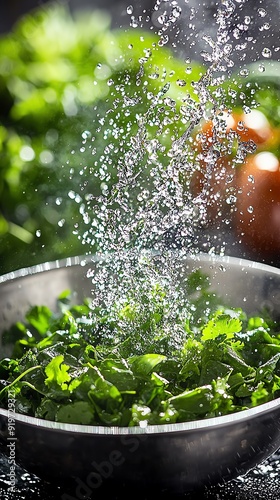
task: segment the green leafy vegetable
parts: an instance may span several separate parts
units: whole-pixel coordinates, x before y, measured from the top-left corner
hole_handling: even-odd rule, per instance
[[[71,381],[70,375],[68,374],[69,366],[63,363],[64,359],[63,355],[58,355],[46,366],[45,371],[47,377],[45,380],[45,384],[50,387],[54,384],[56,384],[62,388],[62,390],[67,390],[68,386],[67,387],[67,382]]]
[[[225,335],[229,339],[234,338],[234,334],[239,332],[242,327],[241,321],[237,318],[233,318],[226,314],[221,314],[209,321],[202,331],[202,340],[214,339],[221,335]]]
[[[58,312],[51,312],[44,306],[33,307],[26,313],[26,324],[18,323],[5,333],[5,342],[13,344],[13,357],[0,360],[0,405],[7,408],[9,390],[13,388],[18,412],[54,421],[90,425],[139,426],[180,422],[222,415],[248,408],[269,401],[280,394],[280,336],[278,326],[268,315],[249,317],[240,309],[231,309],[220,305],[216,296],[210,292],[205,278],[195,271],[187,280],[188,303],[182,308],[178,300],[170,304],[167,300],[167,292],[163,284],[141,289],[141,293],[131,292],[121,304],[116,304],[111,311],[96,309],[88,299],[82,304],[72,306],[69,291],[60,295]],[[200,322],[197,321],[197,303],[200,311]],[[201,308],[206,296],[208,301]]]

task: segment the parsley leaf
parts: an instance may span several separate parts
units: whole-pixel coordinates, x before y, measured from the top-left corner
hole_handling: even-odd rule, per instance
[[[132,292],[110,310],[94,308],[87,298],[82,304],[72,305],[68,290],[59,297],[59,313],[53,313],[43,306],[34,307],[27,314],[26,324],[21,324],[20,328],[12,327],[10,333],[5,331],[5,342],[14,344],[13,357],[0,360],[0,405],[7,408],[9,388],[14,387],[17,411],[40,418],[61,422],[86,425],[130,426],[172,423],[223,415],[269,401],[280,394],[280,347],[279,326],[266,315],[249,317],[240,309],[231,309],[220,304],[216,296],[212,302],[206,279],[197,272],[186,285],[189,295],[182,308],[178,298],[167,301],[168,291],[162,285],[144,286],[143,293],[137,296]],[[199,310],[201,318],[195,320]]]
[[[68,388],[67,382],[71,381],[71,378],[68,372],[70,367],[62,362],[65,360],[63,355],[58,355],[46,366],[45,371],[47,378],[45,379],[45,383],[48,387],[52,387],[54,384],[58,386],[63,390],[67,390]]]
[[[227,314],[219,314],[209,321],[203,329],[202,332],[202,339],[203,341],[216,338],[221,335],[225,335],[228,340],[234,338],[235,333],[241,332],[242,326],[241,321],[237,318],[233,318]]]

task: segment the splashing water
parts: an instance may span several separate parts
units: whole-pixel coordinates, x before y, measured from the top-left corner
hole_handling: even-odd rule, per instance
[[[255,149],[252,141],[242,142],[237,132],[227,130],[227,122],[230,116],[230,109],[226,106],[225,93],[222,86],[231,73],[234,63],[232,57],[235,51],[241,51],[245,48],[231,42],[232,20],[237,7],[241,8],[240,2],[221,0],[215,15],[217,30],[215,39],[206,33],[202,37],[207,49],[200,53],[207,67],[198,80],[191,83],[191,91],[184,91],[187,82],[179,77],[175,83],[182,91],[174,98],[166,70],[153,66],[153,54],[169,41],[169,32],[173,30],[182,12],[176,1],[157,0],[154,9],[158,30],[158,42],[144,48],[137,73],[133,76],[140,93],[131,95],[129,89],[131,75],[123,82],[115,82],[109,78],[107,83],[113,96],[114,115],[117,119],[111,118],[112,108],[108,109],[98,120],[97,130],[102,133],[107,142],[94,174],[100,186],[99,193],[90,193],[80,196],[73,191],[68,195],[80,205],[80,213],[88,228],[82,236],[84,243],[98,244],[100,259],[96,269],[89,276],[94,286],[94,301],[97,306],[104,304],[110,309],[117,302],[121,303],[132,289],[140,295],[159,282],[166,292],[166,299],[173,303],[174,297],[179,298],[183,308],[186,299],[182,291],[183,257],[197,249],[197,229],[205,223],[211,180],[218,162],[225,156],[231,155],[231,172],[226,172],[228,183],[232,181],[234,167],[245,159],[247,154]],[[194,195],[190,189],[193,176],[204,164],[205,168],[203,186],[199,195]],[[131,28],[143,25],[142,19],[134,16],[133,9],[130,5],[126,10],[131,17]],[[201,121],[211,122],[212,132],[211,142],[202,132]],[[92,149],[93,134],[88,130],[83,133],[83,152],[88,144]],[[233,36],[237,39],[244,28],[245,32],[249,21],[244,18],[244,24],[233,31]],[[122,116],[130,117],[131,111],[136,109],[134,121],[123,127]],[[232,206],[236,200],[235,194],[229,190],[226,196],[226,204]],[[160,81],[161,85],[156,92],[150,89],[149,81]],[[187,59],[186,79],[191,74],[190,60]],[[243,68],[241,76],[247,77],[248,71]],[[234,101],[236,90],[231,90],[231,97]],[[143,100],[149,104],[143,111]],[[178,339],[174,334],[173,341],[178,344]],[[264,57],[270,57],[267,48]],[[133,50],[133,45],[129,43],[129,50]],[[261,10],[259,16],[265,15]]]

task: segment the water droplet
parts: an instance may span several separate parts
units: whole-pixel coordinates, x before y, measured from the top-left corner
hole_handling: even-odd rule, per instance
[[[176,19],[178,19],[181,15],[182,10],[179,5],[174,6],[171,12],[171,15]]]
[[[244,113],[247,114],[251,113],[251,108],[245,105],[244,104],[243,109]]]
[[[148,421],[146,420],[141,420],[143,421],[139,421],[139,427],[142,428],[146,428],[148,424]]]
[[[188,116],[190,112],[190,110],[188,106],[184,105],[183,104],[180,108],[180,113],[185,116]]]
[[[248,174],[248,180],[250,183],[254,183],[255,181],[254,176],[250,174],[249,176]]]
[[[269,30],[271,26],[268,22],[266,23],[264,23],[263,26],[263,30]]]
[[[166,14],[163,14],[159,16],[157,20],[158,20],[159,24],[163,25],[167,22],[168,18]]]
[[[176,82],[177,85],[181,87],[182,87],[186,86],[186,81],[182,79],[178,79]]]
[[[259,8],[258,11],[259,16],[263,18],[264,17],[268,14],[267,13],[265,9],[263,8]]]
[[[248,213],[252,214],[254,210],[253,206],[250,205],[247,209]]]
[[[232,182],[234,178],[234,175],[232,174],[228,174],[230,175],[227,175],[225,180],[226,182],[226,184],[228,184]]]
[[[232,53],[232,45],[230,44],[226,44],[224,47],[224,53],[228,55]]]
[[[237,91],[233,89],[229,89],[228,92],[228,93],[231,97],[236,98],[237,96]]]
[[[247,152],[251,154],[256,152],[257,146],[255,142],[251,139],[247,142],[246,142],[244,146]]]
[[[65,223],[65,219],[64,218],[58,221],[58,225],[59,227],[63,227],[63,226]]]
[[[165,45],[167,44],[169,40],[169,36],[166,34],[167,35],[163,35],[158,42],[158,44],[160,47]]]
[[[71,199],[75,199],[76,194],[75,193],[74,191],[70,190],[68,193],[68,197]]]
[[[147,200],[149,198],[150,194],[149,190],[145,189],[144,189],[142,193],[142,196],[144,200]]]
[[[233,33],[234,38],[238,40],[239,39],[240,39],[242,33],[238,28],[234,28]]]
[[[163,101],[165,105],[172,107],[175,107],[176,106],[176,102],[175,100],[170,98],[171,97],[165,97]]]
[[[36,233],[35,233],[37,237],[40,237],[41,235],[41,230],[36,230]]]
[[[133,15],[131,18],[130,26],[133,28],[137,28],[139,26],[139,22]]]
[[[55,201],[56,205],[60,206],[62,202],[62,197],[57,197]]]
[[[269,48],[265,47],[262,51],[262,53],[263,57],[267,58],[271,58],[272,54],[272,52]]]
[[[242,68],[244,69],[241,69],[239,73],[241,75],[239,76],[246,77],[249,75],[249,70],[246,68]]]
[[[228,133],[228,123],[222,112],[230,116],[229,106],[234,107],[236,97],[243,106],[244,111],[249,113],[252,100],[250,81],[242,85],[231,80],[233,88],[228,90],[223,84],[231,74],[229,70],[233,65],[230,54],[240,57],[239,67],[240,75],[246,77],[249,73],[243,58],[253,45],[247,37],[253,17],[243,15],[239,6],[244,0],[221,0],[219,9],[215,19],[218,25],[218,37],[214,38],[216,30],[210,30],[203,40],[209,45],[203,56],[210,62],[199,77],[193,69],[192,91],[188,92],[188,76],[192,71],[189,57],[185,62],[185,73],[170,72],[170,76],[178,85],[177,91],[168,92],[169,71],[149,61],[152,51],[157,53],[157,43],[151,44],[151,49],[144,47],[145,36],[138,38],[138,67],[135,72],[124,72],[122,79],[113,78],[121,58],[98,64],[94,74],[95,81],[103,87],[108,83],[107,95],[110,108],[108,113],[98,115],[88,128],[94,127],[96,140],[94,148],[89,130],[82,132],[82,147],[80,151],[85,151],[81,162],[78,142],[75,159],[70,156],[73,183],[68,195],[75,207],[80,222],[72,228],[82,243],[109,253],[116,250],[120,257],[98,269],[98,273],[105,273],[100,281],[92,275],[100,296],[96,298],[97,304],[106,296],[108,307],[119,297],[124,298],[126,289],[134,284],[139,267],[131,264],[138,259],[135,249],[152,248],[160,251],[168,245],[189,250],[197,239],[195,231],[207,222],[207,200],[211,199],[217,206],[219,224],[226,228],[231,223],[229,214],[235,210],[237,188],[234,181],[237,163],[243,164],[249,151],[254,149],[251,143],[238,136],[234,125]],[[166,33],[172,33],[172,45],[180,30],[173,26],[181,14],[181,7],[173,0],[156,0],[152,24],[158,27],[159,47],[171,42]],[[193,200],[188,188],[192,171],[201,166],[201,158],[207,168],[204,192]],[[194,126],[201,127],[203,118],[217,126],[216,134],[207,139],[196,142]],[[136,10],[131,5],[127,8],[132,28],[143,24],[143,18],[131,15]],[[199,33],[196,26],[187,20],[186,25],[190,35],[188,43],[189,48]],[[120,276],[123,285],[116,290],[115,284],[108,288],[105,276],[108,271],[111,281]],[[206,252],[218,242],[221,254],[226,250],[223,243],[217,240],[207,242]],[[170,267],[163,258],[160,264],[160,272],[166,272],[169,280]],[[197,11],[197,2],[192,0],[194,8],[187,7],[186,16],[190,14],[194,17]],[[129,253],[133,247],[131,263],[121,255]],[[244,124],[241,120],[236,127],[239,132],[244,131]],[[154,273],[154,267],[144,270],[149,276]],[[142,111],[140,105],[148,101],[148,108]],[[179,342],[175,331],[171,342]],[[232,20],[228,18],[238,9],[237,16]],[[177,271],[176,266],[172,266],[172,279]],[[76,178],[80,171],[82,175],[76,187]],[[141,349],[141,345],[137,341],[134,348]],[[140,293],[142,287],[133,287]],[[57,225],[64,225],[64,218]],[[63,201],[57,198],[57,206]],[[237,17],[243,18],[238,25]],[[212,181],[216,187],[211,191]],[[95,150],[95,158],[90,155]],[[132,50],[132,45],[125,44]],[[100,133],[102,141],[97,138]],[[93,194],[87,192],[92,189]]]
[[[149,73],[149,78],[151,79],[155,79],[154,80],[159,78],[160,74],[159,76],[159,73],[151,73],[150,75]]]
[[[237,200],[236,196],[232,195],[231,195],[226,199],[226,203],[230,205],[234,204]]]
[[[258,69],[261,73],[265,72],[265,66],[263,64],[259,64]]]
[[[237,131],[242,132],[244,129],[244,123],[243,121],[239,121],[237,124]]]
[[[212,62],[212,57],[213,59],[212,53],[210,53],[206,51],[204,51],[204,50],[200,52],[201,57],[207,62]]]
[[[85,130],[82,134],[82,138],[85,140],[89,138],[91,138],[91,132],[87,130]]]
[[[152,54],[152,50],[150,49],[144,49],[144,53],[146,57],[147,58],[151,57]]]

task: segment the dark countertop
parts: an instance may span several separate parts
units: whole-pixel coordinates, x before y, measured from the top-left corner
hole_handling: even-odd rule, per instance
[[[174,498],[189,500],[279,500],[280,496],[280,451],[261,465],[256,467],[243,477],[220,486],[211,487],[203,491],[196,491],[177,497],[172,494],[162,496],[159,491],[157,497],[158,499],[170,500]],[[66,495],[62,490],[44,482],[18,467],[16,472],[17,484],[14,494],[8,491],[9,485],[6,478],[9,468],[7,459],[4,455],[0,453],[0,500],[80,500],[75,497]],[[110,500],[124,500],[127,498],[132,498],[137,499],[137,492],[128,492],[123,489],[118,492],[109,492],[110,496]],[[141,496],[141,500],[150,500],[151,497],[145,497]],[[93,498],[98,499],[96,492]]]

